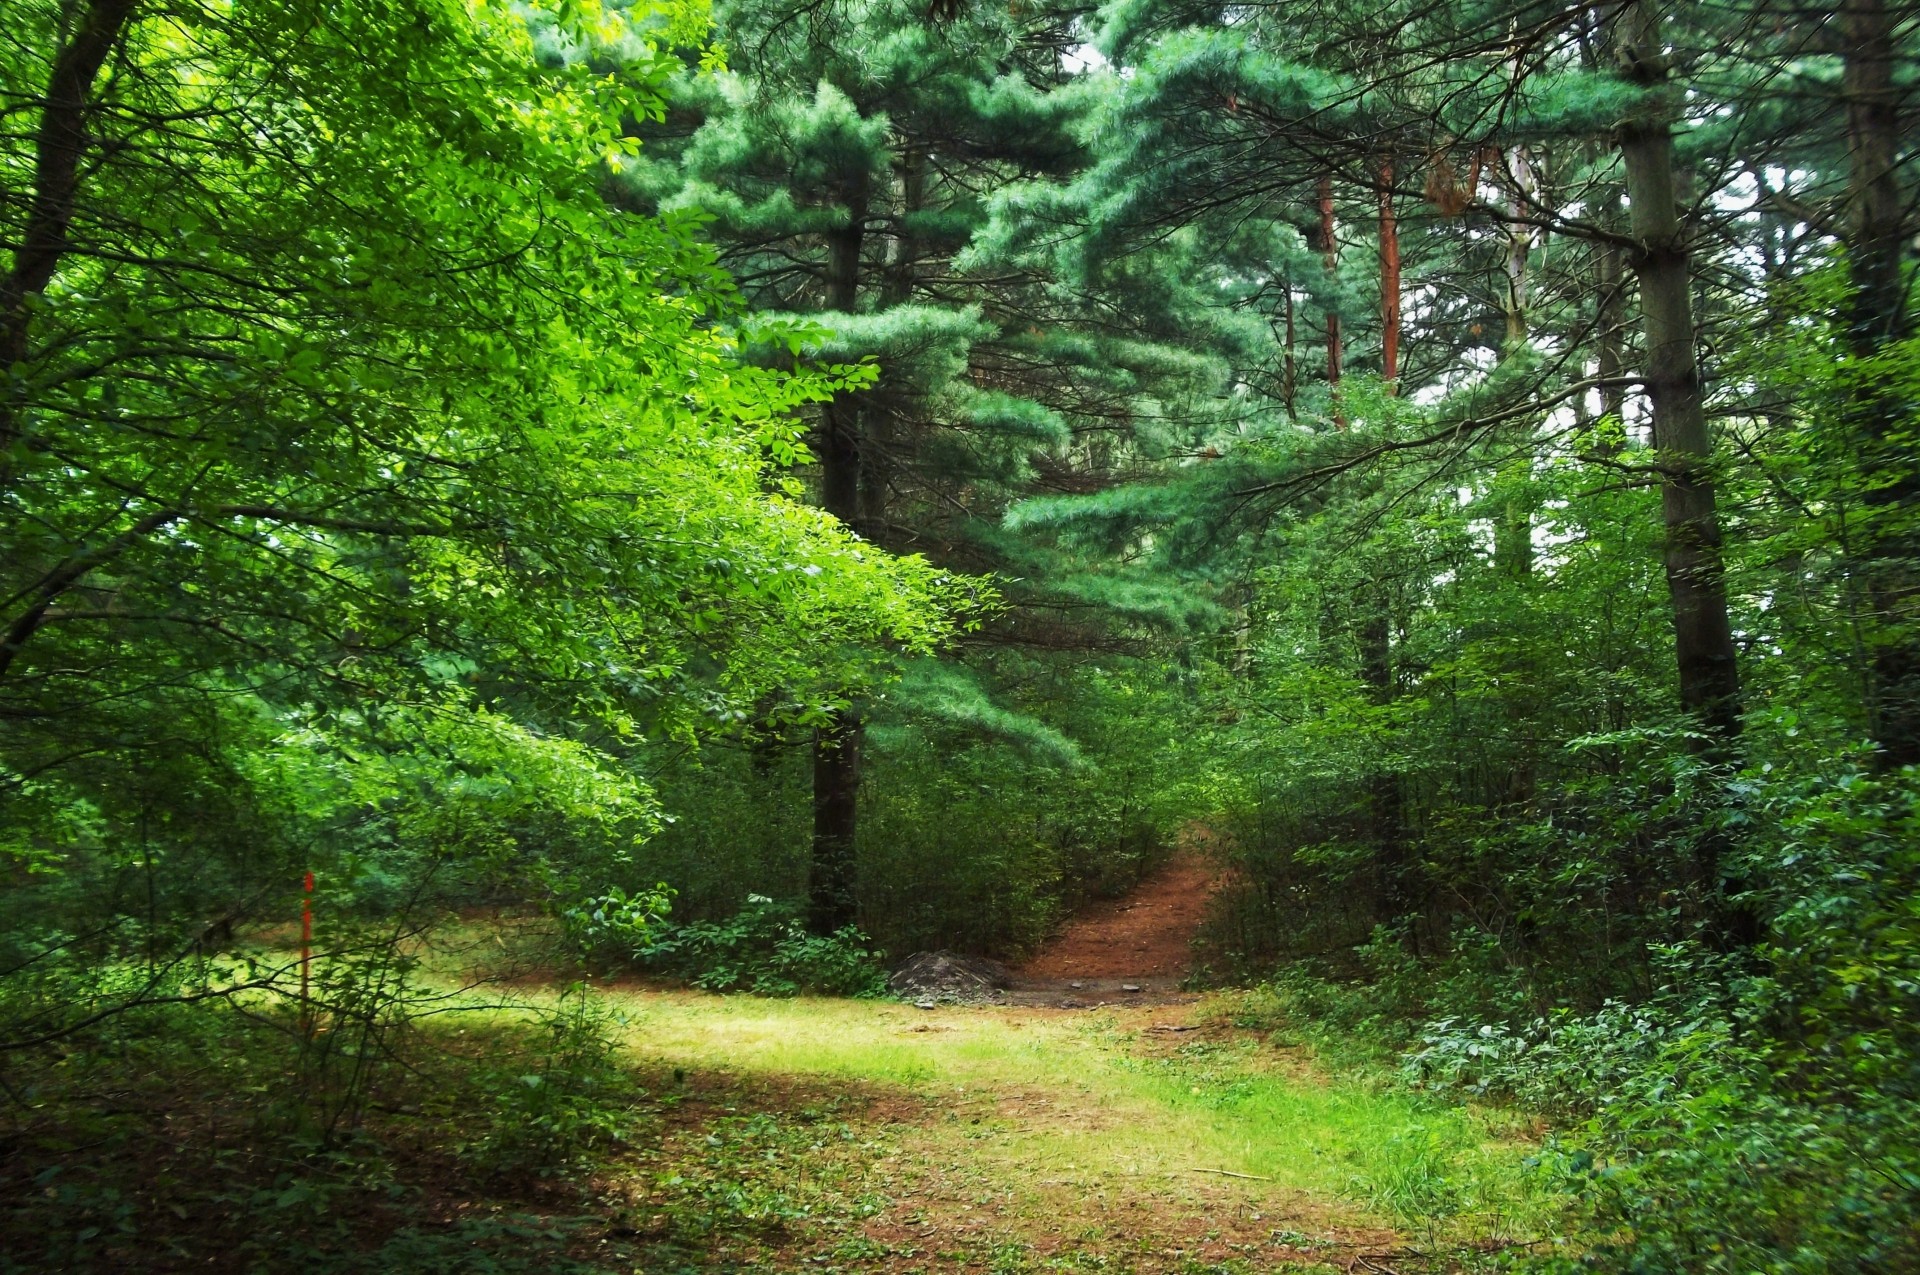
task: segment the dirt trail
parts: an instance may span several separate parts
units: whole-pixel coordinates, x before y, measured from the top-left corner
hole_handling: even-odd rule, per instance
[[[1196,851],[1186,850],[1124,897],[1100,903],[1071,921],[1065,931],[1015,972],[1014,999],[1041,1003],[1074,993],[1166,999],[1176,992],[1192,965],[1191,943],[1204,919],[1207,903],[1220,882],[1217,868]]]

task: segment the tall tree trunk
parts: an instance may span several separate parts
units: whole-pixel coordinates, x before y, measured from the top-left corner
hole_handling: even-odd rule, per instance
[[[1505,339],[1509,345],[1525,342],[1529,336],[1530,321],[1528,312],[1531,251],[1534,241],[1534,228],[1519,219],[1530,215],[1529,205],[1536,188],[1534,170],[1524,148],[1516,147],[1505,153],[1508,174],[1513,182],[1510,205],[1511,220],[1506,228],[1507,244],[1504,293]]]
[[[1662,37],[1663,12],[1656,0],[1641,0],[1626,15],[1627,29],[1619,44],[1624,74],[1646,92],[1640,105],[1619,130],[1634,246],[1630,262],[1638,280],[1645,340],[1645,387],[1651,406],[1655,447],[1663,475],[1662,507],[1666,538],[1664,555],[1675,637],[1680,704],[1700,728],[1694,751],[1710,762],[1729,762],[1736,756],[1742,709],[1737,652],[1731,631],[1713,472],[1713,451],[1692,322],[1690,249],[1676,194],[1672,131],[1675,92]],[[1692,866],[1719,943],[1743,948],[1757,940],[1759,927],[1753,912],[1728,900],[1742,885],[1723,879],[1724,834],[1705,828],[1696,837]]]
[[[894,164],[894,210],[878,304],[883,311],[910,302],[917,282],[917,263],[921,248],[908,222],[924,203],[926,156],[923,149],[903,141]],[[862,421],[859,492],[859,519],[853,524],[863,537],[877,544],[885,544],[889,527],[888,507],[895,439],[889,414],[875,411]]]
[[[1345,429],[1346,421],[1339,407],[1338,386],[1341,378],[1343,349],[1340,317],[1335,299],[1338,269],[1335,214],[1331,174],[1320,177],[1318,189],[1321,246],[1329,291],[1329,302],[1326,308],[1326,377],[1332,396],[1332,409],[1336,428]]]
[[[1377,918],[1390,923],[1410,918],[1422,903],[1410,870],[1400,774],[1392,768],[1383,768],[1368,782],[1368,820],[1377,880]],[[1383,587],[1365,587],[1357,599],[1364,612],[1356,632],[1359,649],[1360,674],[1374,703],[1383,706],[1395,699],[1390,622],[1391,607]],[[1408,945],[1418,953],[1418,921],[1414,917],[1407,932]]]
[[[1920,466],[1913,453],[1911,405],[1884,377],[1869,370],[1856,375],[1849,387],[1851,428],[1866,471],[1866,500],[1874,514],[1864,570],[1874,618],[1871,719],[1884,766],[1920,765],[1920,525]],[[1866,361],[1912,333],[1907,294],[1905,204],[1898,171],[1901,131],[1893,21],[1885,0],[1844,0],[1841,12],[1850,173],[1848,259],[1853,295],[1847,333],[1853,356]]]
[[[1617,427],[1624,427],[1626,366],[1624,344],[1627,319],[1625,265],[1619,244],[1607,239],[1597,246],[1596,279],[1598,293],[1596,321],[1597,373],[1602,382],[1599,392],[1601,415],[1613,418]],[[1624,219],[1619,186],[1610,182],[1604,185],[1596,202],[1595,215],[1600,225],[1611,232],[1618,229]]]
[[[1645,386],[1652,410],[1655,445],[1664,474],[1662,501],[1666,536],[1665,565],[1672,606],[1681,705],[1704,729],[1703,750],[1718,758],[1730,757],[1740,729],[1741,695],[1736,653],[1729,620],[1713,470],[1713,446],[1706,416],[1701,372],[1695,352],[1691,296],[1690,250],[1676,197],[1672,142],[1673,92],[1661,34],[1662,12],[1654,0],[1643,0],[1628,12],[1630,25],[1622,59],[1629,78],[1647,91],[1643,104],[1620,129],[1635,245],[1631,263],[1638,279],[1646,348]]]
[[[94,0],[83,12],[69,40],[56,56],[42,102],[35,142],[33,188],[10,271],[0,281],[0,374],[28,361],[34,298],[46,289],[70,248],[70,233],[79,185],[80,164],[86,149],[95,80],[110,53],[120,41],[136,6],[135,0]],[[14,472],[9,456],[22,428],[15,406],[0,400],[0,487],[10,483]]]
[[[1388,159],[1380,165],[1379,247],[1382,336],[1382,373],[1390,393],[1397,393],[1401,331],[1401,258],[1393,191],[1394,167]]]
[[[1531,580],[1535,563],[1533,520],[1537,504],[1533,481],[1537,421],[1522,415],[1496,433],[1496,446],[1514,449],[1500,476],[1503,492],[1494,513],[1494,559],[1497,572],[1519,585]],[[1500,357],[1504,360],[1524,352],[1531,338],[1530,294],[1532,254],[1537,231],[1523,219],[1531,218],[1538,187],[1535,171],[1524,147],[1507,149],[1499,166],[1503,182],[1510,180],[1503,275],[1504,340]],[[1532,802],[1538,786],[1534,749],[1528,741],[1538,712],[1535,670],[1526,663],[1516,667],[1502,697],[1502,710],[1515,744],[1510,745],[1509,765],[1496,781],[1500,801],[1519,806]]]
[[[1505,336],[1501,358],[1509,357],[1530,340],[1529,297],[1531,253],[1536,232],[1518,219],[1529,215],[1529,204],[1536,190],[1533,169],[1523,149],[1507,151],[1505,167],[1513,181],[1504,268],[1504,298]],[[1508,466],[1519,481],[1500,504],[1495,519],[1495,566],[1504,574],[1521,581],[1531,576],[1534,556],[1532,536],[1533,500],[1530,491],[1533,450],[1534,422],[1522,416],[1512,429],[1501,431],[1510,435],[1520,452]]]
[[[1597,374],[1602,383],[1599,390],[1600,415],[1614,420],[1616,428],[1625,429],[1625,339],[1627,319],[1625,263],[1622,247],[1613,237],[1598,241],[1595,250],[1595,280],[1596,308],[1594,337],[1597,353]],[[1599,72],[1615,57],[1616,32],[1605,18],[1595,12],[1582,20],[1581,63],[1588,71]],[[1598,183],[1591,205],[1590,219],[1611,237],[1622,233],[1625,217],[1620,183],[1610,176]],[[1589,143],[1587,159],[1597,167],[1607,161],[1602,142]],[[1604,450],[1616,450],[1612,445],[1603,444]]]
[[[855,853],[863,724],[856,707],[835,710],[829,721],[817,728],[813,745],[813,825],[809,883],[808,926],[814,934],[829,934],[857,920]],[[827,511],[851,527],[859,524],[862,439],[859,407],[844,394],[829,403],[823,413],[819,444],[822,502]],[[830,235],[826,302],[833,311],[851,312],[857,303],[868,200],[863,179],[846,190],[847,225]]]

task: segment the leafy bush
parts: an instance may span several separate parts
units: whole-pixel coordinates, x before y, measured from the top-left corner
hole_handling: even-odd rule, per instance
[[[876,996],[886,989],[878,952],[871,949],[866,935],[850,926],[828,936],[811,936],[800,922],[798,907],[760,895],[750,895],[745,906],[727,920],[666,927],[634,951],[635,958],[647,967],[685,979],[702,988],[719,992],[741,990],[768,996],[792,996],[804,992],[848,996]]]
[[[533,1059],[516,1058],[510,1066],[489,1069],[480,1076],[480,1087],[491,1099],[476,1135],[456,1148],[463,1159],[485,1176],[505,1178],[548,1177],[576,1172],[590,1164],[599,1152],[624,1141],[633,1120],[632,1106],[646,1094],[632,1080],[618,1057],[617,1014],[596,1000],[583,984],[574,984],[565,991],[555,1012],[546,1019],[543,1047]]]
[[[676,892],[662,881],[649,889],[640,889],[630,893],[616,885],[563,911],[560,920],[567,939],[587,958],[611,953],[628,954],[645,945],[670,912]]]

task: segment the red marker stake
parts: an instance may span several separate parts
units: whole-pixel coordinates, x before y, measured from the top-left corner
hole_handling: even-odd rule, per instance
[[[311,1031],[310,983],[310,971],[312,928],[312,897],[314,889],[314,874],[309,871],[305,873],[302,906],[302,927],[300,960],[301,982],[301,1022],[303,1034]]]

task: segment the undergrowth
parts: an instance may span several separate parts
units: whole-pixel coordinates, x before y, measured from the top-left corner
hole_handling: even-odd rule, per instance
[[[320,1020],[308,1032],[286,1007],[242,1003],[152,1007],[123,1014],[92,1033],[10,1063],[6,1079],[12,1096],[0,1135],[0,1271],[406,1271],[599,1271],[589,1239],[592,1173],[656,1127],[662,1107],[612,1055],[606,1008],[576,988],[549,1014],[470,1012],[387,1026],[368,1050],[334,1048],[328,1037],[353,1031],[352,1022]]]

